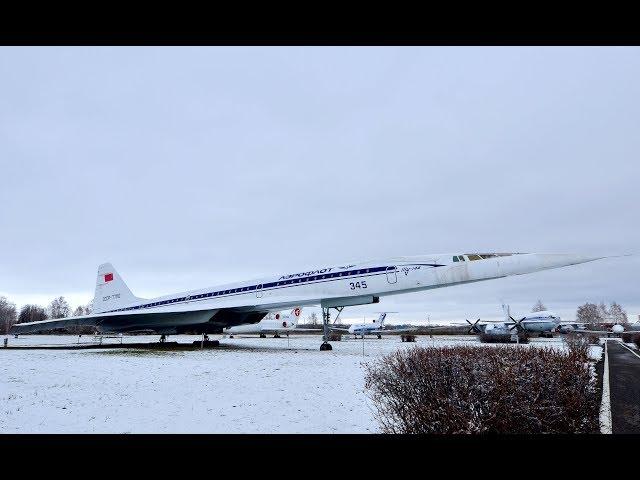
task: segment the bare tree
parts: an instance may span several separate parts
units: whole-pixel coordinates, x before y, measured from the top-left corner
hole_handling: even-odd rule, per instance
[[[89,315],[91,312],[89,305],[85,306],[79,305],[73,312],[74,317],[78,316],[82,316]]]
[[[538,299],[535,305],[533,306],[531,311],[533,312],[537,312],[546,311],[546,306],[542,303],[541,299]]]
[[[3,296],[0,296],[0,329],[4,334],[8,333],[12,325],[16,323],[17,319],[17,313],[15,305],[7,300],[7,298]]]
[[[612,321],[613,321],[617,324],[624,324],[628,323],[627,313],[620,305],[615,302],[612,302],[609,310],[609,314]]]
[[[597,308],[598,308],[598,311],[601,318],[601,322],[604,322],[608,320],[610,316],[610,312],[604,302],[600,302],[600,303]]]
[[[318,317],[316,313],[314,312],[312,312],[307,318],[307,322],[308,324],[317,325],[318,323]]]
[[[67,318],[70,314],[70,307],[68,303],[64,297],[61,296],[56,298],[49,304],[48,309],[48,313],[50,318],[54,319]]]
[[[590,324],[599,323],[603,322],[603,317],[601,316],[601,312],[598,306],[592,303],[587,302],[583,305],[579,306],[577,310],[576,319],[578,322]]]
[[[25,323],[46,320],[48,317],[46,312],[44,308],[40,306],[36,305],[24,305],[21,309],[19,314],[17,323]]]

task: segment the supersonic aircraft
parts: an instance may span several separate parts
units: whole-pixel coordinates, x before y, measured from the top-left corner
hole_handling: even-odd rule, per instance
[[[569,254],[505,253],[475,253],[471,254],[437,254],[403,257],[328,266],[279,274],[264,278],[207,288],[149,299],[135,297],[112,265],[106,262],[98,268],[92,315],[18,324],[12,326],[11,333],[32,333],[76,325],[93,325],[101,331],[118,332],[152,330],[160,334],[177,333],[188,330],[203,333],[222,333],[223,329],[237,325],[257,323],[270,312],[299,306],[320,305],[323,312],[324,336],[320,350],[332,350],[329,342],[329,315],[332,308],[340,312],[344,307],[377,303],[382,296],[408,293],[530,273],[593,261],[604,257]]]

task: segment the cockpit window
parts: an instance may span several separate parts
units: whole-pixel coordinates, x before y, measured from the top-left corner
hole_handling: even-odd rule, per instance
[[[516,255],[520,255],[522,253],[482,253],[478,254],[466,254],[468,260],[472,260],[470,261],[476,260],[500,257]],[[461,257],[460,256],[461,260],[465,260]]]
[[[465,259],[463,255],[459,255],[458,257],[460,261],[465,261]]]

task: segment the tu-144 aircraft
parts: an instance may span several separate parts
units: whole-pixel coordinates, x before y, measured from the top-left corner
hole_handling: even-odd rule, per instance
[[[151,330],[163,335],[191,331],[205,333],[222,333],[224,328],[259,322],[270,312],[291,308],[318,305],[322,308],[324,332],[321,350],[332,350],[329,343],[330,309],[336,309],[339,315],[344,307],[378,303],[381,297],[464,284],[564,267],[593,261],[603,257],[567,254],[506,253],[438,254],[391,258],[316,268],[258,279],[196,290],[150,299],[135,297],[113,266],[108,262],[98,267],[92,315],[18,324],[12,327],[11,333],[32,333],[78,325],[92,325],[104,332],[130,332],[142,330]]]

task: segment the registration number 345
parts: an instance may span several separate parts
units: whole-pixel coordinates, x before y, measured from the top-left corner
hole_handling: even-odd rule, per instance
[[[350,288],[351,290],[360,289],[366,289],[367,287],[366,281],[362,281],[358,282],[350,282]]]

